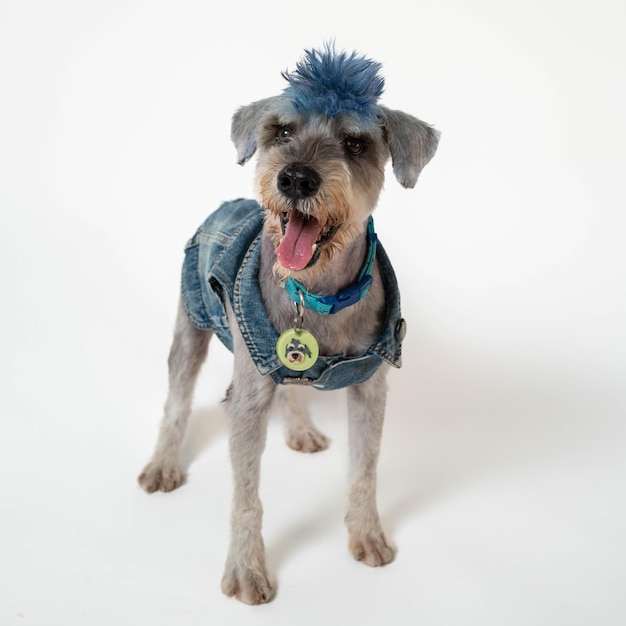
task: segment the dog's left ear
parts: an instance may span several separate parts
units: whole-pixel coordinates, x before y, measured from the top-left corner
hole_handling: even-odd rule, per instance
[[[400,184],[407,188],[414,188],[422,168],[429,162],[436,152],[441,133],[426,123],[404,112],[381,107],[384,131],[391,155],[393,171]]]
[[[267,98],[239,108],[233,116],[231,126],[231,138],[237,150],[238,163],[241,165],[245,164],[254,154],[257,148],[257,136],[258,130],[262,117],[275,101],[275,98]]]

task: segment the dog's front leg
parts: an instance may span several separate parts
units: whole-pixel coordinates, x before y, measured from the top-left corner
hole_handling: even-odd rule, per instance
[[[222,592],[248,604],[261,604],[272,599],[273,589],[266,567],[265,552],[261,530],[263,509],[258,495],[261,457],[265,444],[268,417],[276,386],[270,379],[259,374],[239,336],[234,332],[235,352],[235,363],[233,380],[227,394],[226,405],[229,422],[229,440],[233,479],[233,495],[231,515],[231,535],[229,552],[222,582]]]
[[[349,549],[356,559],[372,566],[381,566],[393,561],[395,550],[383,532],[380,522],[376,502],[376,472],[383,426],[387,388],[386,382],[387,366],[383,365],[369,380],[364,383],[350,387],[348,391],[350,458],[350,484],[348,508],[346,523],[349,534]]]

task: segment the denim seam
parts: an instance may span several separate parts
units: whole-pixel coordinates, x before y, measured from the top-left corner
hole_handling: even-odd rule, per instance
[[[222,258],[228,249],[229,244],[237,238],[241,232],[250,222],[250,220],[255,216],[252,216],[243,222],[238,229],[234,232],[232,236],[227,235],[218,231],[215,233],[204,233],[202,230],[199,235],[203,240],[205,236],[208,242],[214,241],[223,247],[220,252],[214,260],[212,265],[208,272],[206,279],[207,281],[214,267],[219,264]],[[215,237],[216,233],[222,235],[222,238]],[[219,240],[223,238],[223,242]]]
[[[261,366],[265,370],[267,366],[262,357],[255,343],[252,339],[252,334],[245,317],[241,312],[241,277],[258,245],[260,244],[261,238],[259,234],[248,248],[235,278],[233,290],[233,295],[234,313],[243,338],[250,353],[257,367]],[[275,370],[264,371],[264,374]]]
[[[198,318],[188,306],[187,298],[183,297],[183,305],[185,312],[190,320],[191,320],[194,326],[202,330],[207,330],[211,329],[210,319],[203,297],[200,298],[200,305],[204,314],[204,319]],[[182,288],[181,291],[185,290],[188,285],[184,279],[184,264],[181,273],[181,284]],[[200,270],[199,253],[196,260],[196,274],[199,278],[201,275]],[[189,246],[185,249],[190,251],[193,247],[197,247],[197,243],[195,246]]]

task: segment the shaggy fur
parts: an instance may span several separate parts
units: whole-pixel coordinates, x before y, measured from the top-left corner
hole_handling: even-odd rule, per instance
[[[315,294],[335,294],[355,282],[366,252],[366,222],[376,206],[383,185],[385,164],[391,156],[395,176],[404,187],[413,187],[422,168],[435,153],[439,133],[415,117],[380,106],[377,101],[384,83],[378,75],[379,65],[356,55],[336,54],[328,45],[323,51],[307,52],[305,59],[288,79],[290,84],[283,94],[247,105],[236,112],[232,122],[232,138],[242,165],[257,151],[256,194],[265,211],[259,279],[263,302],[273,326],[281,332],[293,325],[294,307],[283,286],[286,279],[293,277]],[[231,520],[231,539],[222,585],[223,592],[251,605],[269,601],[275,589],[266,566],[262,532],[262,507],[258,494],[261,456],[265,443],[267,421],[276,395],[285,419],[286,444],[299,451],[314,452],[327,448],[328,439],[314,427],[305,409],[298,403],[293,385],[276,386],[270,378],[259,373],[247,349],[232,310],[227,306],[236,365],[225,403],[230,425],[229,441],[234,483]],[[367,381],[348,387],[350,462],[350,480],[346,520],[350,550],[354,557],[371,566],[385,565],[394,559],[394,548],[381,527],[376,505],[376,471],[385,409],[387,364],[381,365]],[[194,384],[213,332],[195,329],[180,306],[169,362],[169,392],[155,454],[138,479],[145,491],[169,491],[181,485],[186,477],[180,461],[180,450],[190,409]],[[361,355],[377,339],[385,316],[385,295],[378,266],[374,263],[372,288],[363,300],[327,318],[306,310],[304,327],[318,339],[321,354]],[[297,270],[283,264],[276,252],[292,219],[297,223],[315,223],[320,233],[306,267]],[[305,187],[295,189],[288,184],[297,176]]]
[[[343,113],[352,112],[363,119],[372,120],[378,112],[377,101],[384,89],[384,80],[378,73],[381,68],[380,64],[354,53],[349,55],[344,52],[336,53],[328,43],[322,52],[315,50],[305,51],[305,57],[296,67],[293,73],[283,75],[290,84],[285,91],[298,113],[306,115],[311,110],[331,118]]]

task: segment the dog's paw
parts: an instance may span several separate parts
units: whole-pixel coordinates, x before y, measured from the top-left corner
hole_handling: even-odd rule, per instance
[[[138,481],[142,488],[148,493],[153,493],[157,491],[168,492],[180,487],[186,481],[186,476],[183,470],[178,466],[168,466],[150,462],[138,477]]]
[[[267,573],[264,568],[245,569],[241,568],[229,568],[228,565],[221,583],[222,592],[229,597],[233,597],[242,602],[251,605],[256,605],[268,602],[273,598],[274,592],[274,588],[270,581]]]
[[[383,566],[393,561],[395,556],[395,549],[383,532],[380,531],[375,533],[371,533],[357,537],[350,537],[349,546],[350,551],[355,559],[373,567]]]
[[[308,425],[290,429],[286,434],[285,438],[287,445],[294,450],[309,453],[319,452],[328,448],[330,441],[326,436],[311,425]]]

